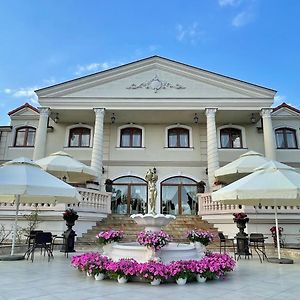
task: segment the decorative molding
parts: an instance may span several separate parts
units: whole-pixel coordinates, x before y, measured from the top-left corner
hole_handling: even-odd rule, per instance
[[[130,85],[127,89],[137,89],[141,88],[150,89],[154,91],[156,93],[161,89],[172,88],[179,89],[183,89],[187,88],[177,83],[176,84],[168,83],[170,82],[160,80],[156,74],[151,80],[143,82],[144,83],[136,84],[134,83]]]

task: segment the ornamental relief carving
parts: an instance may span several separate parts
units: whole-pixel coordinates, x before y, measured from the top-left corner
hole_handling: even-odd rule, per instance
[[[154,93],[157,93],[159,90],[168,88],[183,89],[187,88],[177,83],[175,84],[173,84],[169,82],[160,80],[156,74],[151,80],[143,82],[139,84],[134,84],[136,83],[131,84],[127,89],[137,89],[141,88],[150,89],[154,91]]]

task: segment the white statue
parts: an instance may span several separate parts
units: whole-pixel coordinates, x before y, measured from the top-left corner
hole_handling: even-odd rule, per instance
[[[155,214],[155,210],[157,194],[156,183],[158,179],[156,172],[150,169],[146,172],[145,179],[148,183],[148,200],[150,211],[149,213]]]

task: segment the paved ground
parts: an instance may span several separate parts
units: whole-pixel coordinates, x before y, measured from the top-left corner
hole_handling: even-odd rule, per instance
[[[190,283],[184,286],[178,286],[174,284],[163,284],[159,286],[152,286],[148,284],[131,282],[123,285],[111,280],[97,281],[87,277],[70,266],[70,259],[65,258],[62,253],[55,252],[55,259],[48,263],[46,258],[37,254],[33,263],[29,261],[0,261],[0,300],[29,299],[49,300],[58,299],[70,300],[85,299],[115,299],[122,300],[149,299],[153,300],[160,299],[181,299],[185,300],[200,299],[244,299],[282,299],[286,300],[293,299],[300,299],[300,287],[299,283],[300,273],[300,260],[295,261],[294,265],[278,265],[265,262],[261,264],[256,257],[249,260],[239,260],[235,271],[228,275],[225,279],[201,284],[197,283]]]

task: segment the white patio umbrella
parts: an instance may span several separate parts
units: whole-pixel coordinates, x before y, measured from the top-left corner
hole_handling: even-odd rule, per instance
[[[300,174],[295,171],[295,169],[284,164],[275,161],[271,161],[255,169],[253,173],[226,186],[217,191],[212,193],[212,200],[221,202],[225,204],[257,205],[267,205],[274,206],[275,210],[275,217],[276,229],[277,243],[278,259],[281,259],[278,227],[277,206],[284,205],[289,206],[296,205],[300,205]]]
[[[53,204],[60,203],[64,203],[68,204],[77,203],[81,200],[81,197],[77,190],[73,187],[59,179],[44,171],[36,164],[28,158],[21,157],[6,163],[0,167],[0,202],[6,202],[15,203],[16,207],[16,211],[12,244],[11,255],[13,255],[14,251],[18,217],[20,203],[48,203]]]
[[[244,154],[243,154],[237,159],[216,170],[215,175],[216,179],[222,182],[227,183],[231,183],[253,172],[255,168],[257,168],[269,161],[266,157],[259,153],[254,151],[250,151]]]
[[[60,151],[51,154],[44,158],[40,159],[34,162],[41,167],[46,171],[55,176],[61,178],[66,177],[68,180],[68,182],[85,182],[94,179],[97,175],[95,171],[90,167],[73,158],[72,156],[62,151]]]

